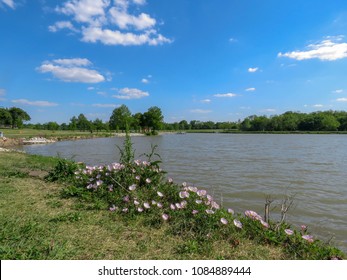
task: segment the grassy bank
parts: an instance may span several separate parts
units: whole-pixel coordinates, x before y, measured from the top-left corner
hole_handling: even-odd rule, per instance
[[[215,218],[211,215],[206,216],[201,205],[200,213],[192,219],[189,198],[194,199],[194,193],[187,199],[188,205],[185,211],[175,211],[165,210],[171,217],[165,222],[153,207],[141,213],[129,206],[128,214],[124,214],[113,206],[109,208],[110,202],[118,205],[125,204],[122,192],[140,199],[152,195],[152,189],[147,187],[146,181],[137,183],[138,189],[133,192],[120,188],[109,193],[109,183],[103,188],[82,188],[84,178],[90,183],[90,176],[96,175],[94,168],[89,177],[71,180],[68,175],[71,166],[77,166],[73,163],[66,164],[59,159],[10,152],[0,152],[0,229],[0,259],[286,259],[343,257],[342,252],[318,241],[309,243],[302,239],[290,241],[288,237],[280,234],[275,236],[273,231],[262,227],[258,221],[235,215],[243,224],[243,229],[239,229],[230,223],[226,226],[219,222],[220,215],[227,215],[225,210],[216,211]],[[178,197],[176,185],[158,182],[159,178],[147,165],[138,169],[143,171],[143,179],[148,175],[161,187],[161,191],[173,199]],[[125,171],[120,177],[109,177],[121,185],[126,182],[129,186],[130,172]],[[97,177],[106,182],[107,178],[101,177],[110,172],[98,173]],[[51,183],[44,179],[50,171]],[[165,198],[162,202],[165,207]],[[210,223],[205,225],[206,220]]]

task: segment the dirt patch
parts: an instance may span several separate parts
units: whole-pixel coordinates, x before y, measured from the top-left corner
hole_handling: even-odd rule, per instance
[[[9,147],[14,147],[19,146],[23,144],[23,139],[12,138],[2,137],[0,139],[0,147],[6,148]]]

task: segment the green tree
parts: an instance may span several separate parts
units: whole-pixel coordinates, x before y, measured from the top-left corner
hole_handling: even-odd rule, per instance
[[[162,112],[160,108],[156,106],[152,106],[154,107],[150,107],[147,112],[144,113],[144,123],[147,128],[150,129],[152,134],[155,134],[158,129],[159,131],[162,127],[164,118]]]
[[[124,131],[126,130],[127,125],[130,125],[132,118],[132,117],[131,113],[129,109],[126,105],[122,105],[118,108],[114,109],[109,121],[110,130],[111,129],[118,131],[120,129]]]
[[[77,127],[80,131],[84,131],[92,129],[91,128],[91,124],[89,120],[83,115],[85,114],[80,114],[77,119],[77,124],[76,122]]]
[[[54,122],[48,122],[47,125],[47,129],[53,131],[54,131],[58,130],[60,126],[59,125],[58,123]]]
[[[69,130],[75,131],[77,128],[77,119],[74,115],[70,120],[69,126]]]
[[[0,108],[0,126],[2,126],[11,125],[12,123],[12,116],[10,112],[6,109],[4,108]]]
[[[97,132],[101,131],[99,130],[104,130],[105,128],[105,124],[103,123],[101,119],[98,118],[93,121],[93,125]]]
[[[23,121],[28,121],[32,118],[28,115],[28,113],[21,109],[16,107],[13,107],[8,110],[12,117],[12,124],[11,122],[12,128],[18,127],[16,128],[21,128],[23,125]]]

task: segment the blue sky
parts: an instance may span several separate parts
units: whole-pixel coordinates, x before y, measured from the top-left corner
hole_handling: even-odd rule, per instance
[[[68,122],[71,117],[83,113],[89,119],[101,118],[106,121],[116,107],[125,103],[133,113],[144,112],[151,106],[157,106],[161,108],[167,122],[186,120],[236,121],[251,115],[273,115],[291,111],[309,112],[323,110],[347,110],[347,2],[343,0],[275,0],[75,0],[0,0],[0,107],[21,107],[30,114],[32,123],[53,121]]]

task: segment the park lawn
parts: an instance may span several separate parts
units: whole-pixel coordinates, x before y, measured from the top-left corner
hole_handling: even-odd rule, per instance
[[[66,199],[62,197],[62,189],[67,186],[61,183],[48,183],[43,178],[56,164],[59,159],[12,152],[0,152],[0,255],[1,259],[98,259],[197,259],[287,259],[291,258],[278,246],[263,245],[247,239],[240,239],[237,244],[231,244],[223,240],[217,240],[202,249],[192,241],[187,241],[183,237],[169,233],[167,224],[156,229],[146,224],[146,220],[139,216],[135,219],[129,220],[105,210],[95,210],[73,198]]]

